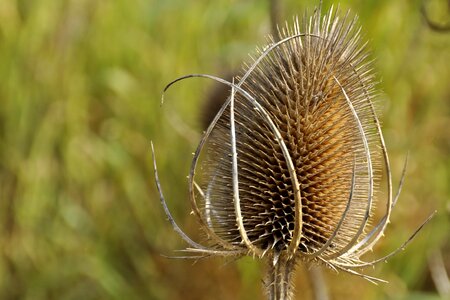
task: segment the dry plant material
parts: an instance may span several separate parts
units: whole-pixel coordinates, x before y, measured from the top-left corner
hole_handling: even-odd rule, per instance
[[[309,265],[324,265],[336,270],[342,270],[374,282],[383,281],[354,270],[385,260],[400,250],[413,238],[423,225],[407,241],[391,254],[373,261],[364,262],[361,258],[383,236],[398,195],[394,197],[389,159],[373,100],[376,94],[374,77],[366,48],[360,37],[360,28],[356,24],[356,18],[350,18],[348,13],[342,16],[332,8],[322,18],[320,8],[313,15],[280,30],[280,39],[269,38],[269,45],[257,51],[257,57],[246,67],[242,76],[231,82],[210,75],[198,74],[184,76],[170,83],[165,90],[180,80],[195,77],[209,78],[230,87],[230,95],[204,133],[195,152],[189,176],[190,199],[193,212],[206,236],[205,245],[194,242],[176,224],[167,207],[159,182],[155,164],[155,173],[163,207],[175,229],[190,246],[187,250],[197,257],[217,255],[238,257],[248,255],[269,261],[266,288],[269,299],[290,299],[292,294],[291,277],[296,264],[300,262]],[[383,166],[386,171],[387,198],[385,202],[385,215],[379,220],[374,219],[377,186]]]

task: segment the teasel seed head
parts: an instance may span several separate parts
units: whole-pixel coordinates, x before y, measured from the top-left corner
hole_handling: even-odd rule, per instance
[[[193,211],[206,235],[207,245],[202,245],[191,240],[176,224],[167,207],[157,178],[157,182],[164,208],[175,228],[190,245],[189,251],[202,255],[210,255],[267,257],[270,263],[267,287],[270,299],[289,299],[291,273],[298,260],[307,264],[320,264],[359,275],[371,281],[383,281],[353,270],[385,260],[397,251],[375,261],[363,262],[360,257],[371,249],[384,233],[398,196],[393,196],[390,163],[373,100],[376,95],[375,80],[365,43],[363,43],[356,18],[350,18],[348,13],[342,16],[331,8],[322,18],[320,8],[311,16],[281,30],[279,40],[270,39],[267,46],[259,50],[255,59],[246,66],[242,76],[231,82],[210,75],[198,74],[184,76],[169,84],[166,89],[176,82],[191,77],[209,78],[230,87],[230,95],[205,132],[195,153],[189,176],[190,197]],[[378,201],[377,192],[383,166],[386,170],[387,198],[385,202],[385,215],[379,220],[374,220],[374,206]],[[399,248],[403,248],[423,225]]]

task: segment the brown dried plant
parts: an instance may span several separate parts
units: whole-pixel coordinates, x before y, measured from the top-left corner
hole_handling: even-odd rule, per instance
[[[393,195],[391,171],[389,159],[373,100],[376,95],[374,76],[365,43],[361,41],[361,29],[357,25],[357,17],[350,18],[349,13],[342,16],[331,8],[322,18],[320,8],[308,19],[306,15],[301,23],[296,19],[293,25],[280,30],[280,39],[269,38],[268,45],[258,51],[258,55],[239,78],[230,82],[211,75],[195,74],[179,78],[167,85],[165,91],[176,82],[193,77],[209,78],[231,88],[230,95],[203,135],[195,152],[189,175],[189,187],[192,210],[206,236],[206,246],[195,242],[178,227],[167,207],[160,185],[155,160],[154,165],[157,185],[163,207],[174,228],[189,245],[188,251],[199,257],[214,255],[238,257],[248,255],[269,261],[266,288],[269,299],[290,299],[292,294],[291,277],[296,264],[300,262],[310,266],[318,264],[360,276],[372,282],[384,281],[354,270],[384,261],[405,247],[429,219],[424,222],[405,243],[389,255],[372,261],[363,261],[360,257],[371,250],[384,233],[399,194]],[[381,176],[383,166],[386,172],[387,197],[384,216],[377,222],[374,212]],[[203,171],[197,176],[199,166]]]

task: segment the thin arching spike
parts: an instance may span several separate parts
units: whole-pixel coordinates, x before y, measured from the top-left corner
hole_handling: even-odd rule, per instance
[[[189,248],[182,250],[177,250],[179,251],[193,253],[204,253],[210,255],[230,256],[238,256],[247,255],[248,253],[247,249],[233,250],[224,250],[208,249]]]
[[[409,158],[409,153],[407,153],[402,171],[402,172],[399,184],[396,195],[395,196],[392,203],[392,206],[393,208],[396,204],[398,200],[401,193],[404,182],[406,176],[406,172],[408,164]]]
[[[194,181],[193,183],[196,189],[205,202],[205,210],[206,222],[210,228],[211,226],[212,228],[211,209],[211,203],[209,195],[211,183],[209,184],[207,189],[206,194],[205,194],[200,186]],[[215,176],[213,176],[212,182],[214,182]]]
[[[209,251],[210,249],[202,245],[195,242],[190,238],[183,232],[175,221],[171,214],[164,197],[160,183],[157,168],[156,160],[153,143],[151,141],[151,147],[153,160],[154,174],[158,192],[159,192],[161,204],[162,204],[164,211],[169,221],[176,232],[180,235],[182,239],[188,243],[191,247],[205,251]]]
[[[356,256],[360,256],[371,250],[371,245],[365,246],[375,234],[383,236],[383,232],[379,231],[383,226],[387,219],[387,215],[385,215],[380,221],[366,236],[366,237],[359,242],[353,247],[349,251],[349,253],[357,252]],[[403,168],[401,177],[398,189],[394,199],[392,203],[392,209],[396,204],[399,198],[404,182],[408,161],[409,155],[407,155]]]
[[[376,234],[375,237],[369,245],[364,248],[371,249],[377,242],[381,237],[386,227],[389,222],[393,206],[393,195],[392,180],[392,176],[389,157],[386,146],[384,138],[382,133],[380,121],[377,118],[374,106],[371,100],[370,94],[366,87],[363,83],[359,74],[353,68],[355,76],[359,78],[363,89],[367,99],[374,122],[375,122],[378,138],[381,145],[382,153],[387,176],[387,181],[388,199],[386,203],[386,211],[385,216],[380,223],[380,234]]]
[[[350,274],[355,275],[359,277],[361,277],[376,285],[378,285],[378,283],[388,283],[388,282],[382,279],[374,277],[357,272],[349,268],[344,267],[337,264],[334,264],[335,267]]]
[[[230,132],[231,140],[232,162],[232,175],[233,197],[235,215],[237,224],[241,238],[243,242],[253,254],[261,257],[263,252],[259,248],[255,247],[249,239],[245,228],[244,227],[242,214],[240,204],[239,192],[238,167],[237,162],[236,139],[235,125],[234,112],[234,106],[235,86],[233,81],[232,84],[231,89],[230,106]]]
[[[355,109],[353,105],[346,92],[338,80],[335,76],[333,76],[335,81],[339,86],[346,100],[348,105],[351,110],[359,129],[362,141],[364,146],[367,162],[367,167],[369,176],[369,186],[367,206],[366,210],[365,215],[358,230],[354,235],[352,239],[345,247],[334,253],[326,257],[330,259],[337,257],[341,255],[350,249],[358,239],[362,233],[368,221],[370,212],[372,206],[373,190],[373,173],[371,157],[370,151],[366,135],[362,126],[361,122]]]
[[[343,264],[340,266],[351,267],[363,267],[372,266],[376,264],[387,260],[402,250],[404,250],[407,245],[411,242],[424,226],[433,218],[437,211],[434,211],[414,232],[401,246],[387,255],[369,262],[364,263],[347,265]]]
[[[188,179],[189,183],[189,198],[191,205],[192,210],[194,214],[197,218],[202,227],[213,241],[219,244],[226,249],[235,249],[236,247],[230,244],[219,237],[213,230],[213,229],[207,226],[207,221],[206,221],[197,204],[195,197],[194,179],[196,166],[202,149],[208,138],[215,126],[217,122],[222,115],[229,103],[228,100],[221,108],[211,123],[208,128],[204,133],[194,154]],[[191,74],[184,76],[180,77],[167,84],[163,91],[161,103],[163,102],[163,98],[168,89],[174,84],[181,81],[189,78],[200,77],[214,77],[209,75],[201,74]],[[219,81],[226,81],[222,79],[215,77]]]

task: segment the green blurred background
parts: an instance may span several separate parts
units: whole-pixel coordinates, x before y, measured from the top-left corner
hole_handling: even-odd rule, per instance
[[[173,251],[186,246],[172,229],[164,214],[156,192],[151,161],[150,140],[154,142],[162,184],[171,209],[178,222],[197,240],[201,240],[194,217],[189,214],[186,177],[197,137],[201,131],[199,110],[212,86],[210,82],[197,79],[178,85],[168,93],[165,106],[159,107],[163,86],[176,77],[190,73],[222,75],[239,67],[270,32],[268,1],[244,0],[189,1],[183,0],[0,0],[0,299],[261,299],[262,264],[250,258],[234,261],[213,258],[199,261],[168,259],[162,255],[179,255]],[[391,281],[377,286],[357,277],[324,271],[332,299],[440,299],[429,274],[427,256],[440,250],[450,272],[450,66],[450,33],[439,33],[429,29],[420,13],[421,1],[355,0],[341,2],[341,7],[358,14],[366,37],[370,42],[383,93],[381,97],[383,129],[392,160],[394,177],[399,180],[406,152],[411,154],[404,190],[385,236],[372,255],[380,256],[394,249],[435,209],[439,212],[407,249],[388,262],[363,272]],[[444,23],[450,19],[445,1],[429,0],[426,5],[431,20]],[[286,20],[313,7],[312,1],[284,0],[283,4]],[[297,299],[311,299],[307,272],[300,266],[297,273]],[[335,1],[324,1],[325,8]]]

